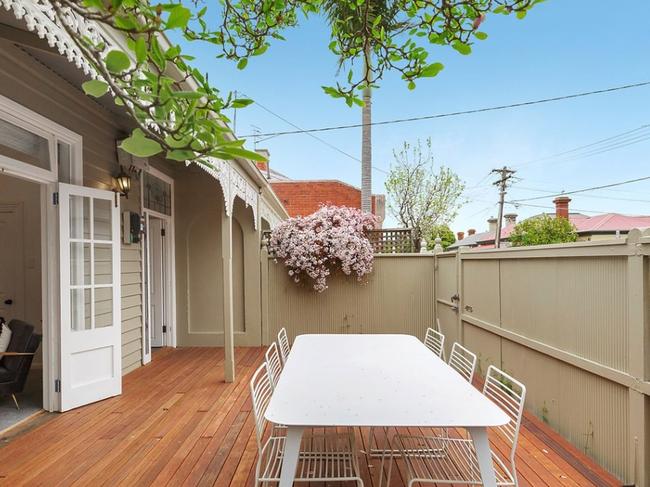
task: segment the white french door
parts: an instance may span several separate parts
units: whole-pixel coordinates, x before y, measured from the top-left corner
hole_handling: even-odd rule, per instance
[[[60,341],[61,347],[61,371],[60,380],[61,410],[65,411],[121,393],[120,242],[120,219],[119,204],[113,192],[60,183],[59,188],[59,216],[61,327]]]

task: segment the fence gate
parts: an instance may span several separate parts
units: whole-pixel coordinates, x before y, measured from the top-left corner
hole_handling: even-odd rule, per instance
[[[437,325],[446,338],[445,343],[446,354],[449,355],[451,347],[454,341],[462,342],[462,337],[459,307],[460,307],[460,288],[459,276],[460,256],[459,252],[450,252],[436,255],[435,269],[435,286],[436,312],[438,319]]]

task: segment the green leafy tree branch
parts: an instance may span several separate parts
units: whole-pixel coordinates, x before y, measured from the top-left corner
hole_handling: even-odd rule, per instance
[[[575,227],[567,218],[557,217],[551,217],[547,215],[543,215],[527,219],[515,225],[509,237],[512,246],[518,247],[522,246],[543,245],[561,243],[575,242],[578,236]]]

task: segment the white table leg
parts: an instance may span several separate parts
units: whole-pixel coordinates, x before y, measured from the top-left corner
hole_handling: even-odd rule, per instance
[[[291,487],[293,484],[300,450],[300,446],[304,428],[296,426],[288,426],[283,457],[279,487]]]
[[[496,487],[496,478],[493,465],[487,432],[487,428],[481,427],[476,427],[474,428],[468,428],[476,449],[478,462],[484,487]]]

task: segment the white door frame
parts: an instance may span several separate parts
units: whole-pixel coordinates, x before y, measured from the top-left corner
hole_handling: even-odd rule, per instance
[[[43,409],[50,411],[60,411],[60,396],[56,390],[55,382],[60,376],[60,304],[58,234],[58,214],[54,199],[57,193],[58,167],[56,144],[59,140],[71,146],[71,182],[80,186],[83,182],[82,137],[74,132],[23,106],[0,94],[0,118],[46,138],[50,144],[51,169],[47,170],[4,156],[0,157],[0,173],[37,183],[40,187],[41,222],[41,269],[42,307]]]
[[[170,184],[171,190],[171,215],[166,215],[150,209],[145,208],[144,199],[144,173],[140,179],[141,207],[144,215],[146,232],[149,232],[149,218],[154,217],[164,221],[166,229],[165,262],[167,270],[164,284],[170,292],[165,293],[167,303],[165,307],[168,312],[168,329],[165,335],[165,346],[177,347],[176,300],[175,230],[174,181],[171,177],[147,164],[144,171]],[[151,327],[147,331],[145,320],[149,319],[150,313],[145,307],[150,305],[150,290],[147,284],[146,295],[142,302],[142,309],[143,323],[142,328],[143,338],[149,333],[148,341],[151,345]],[[149,271],[148,264],[149,251],[145,252],[144,246],[149,244],[148,235],[141,241],[142,267],[142,284],[151,282],[145,275]],[[151,346],[148,354],[144,345],[142,351],[142,364],[151,362]]]

